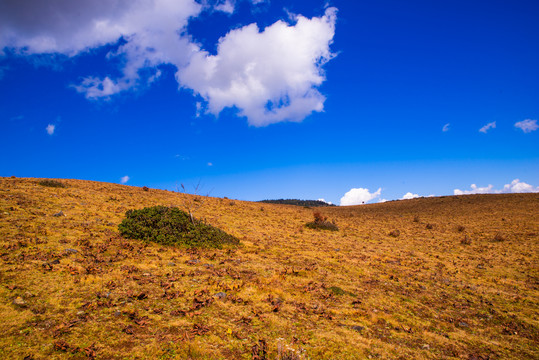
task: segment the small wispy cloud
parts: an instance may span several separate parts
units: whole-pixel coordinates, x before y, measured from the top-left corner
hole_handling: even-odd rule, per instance
[[[48,124],[46,128],[46,131],[48,135],[53,135],[55,131],[56,126],[53,124]]]
[[[212,162],[208,162],[207,165],[208,166],[210,167],[214,165],[213,164]]]
[[[527,119],[526,120],[520,121],[515,123],[514,126],[520,129],[525,133],[529,133],[538,129],[539,125],[537,124],[537,120]]]
[[[197,118],[201,116],[203,108],[203,104],[200,102],[196,102],[196,116]]]
[[[126,175],[126,176],[121,177],[120,179],[120,183],[123,184],[127,183],[130,179],[130,177]]]
[[[492,129],[496,128],[496,121],[489,123],[484,126],[478,130],[480,131],[478,132],[487,133],[488,129]]]
[[[449,131],[450,127],[450,123],[448,123],[444,125],[442,129],[443,132],[445,132]]]
[[[235,5],[233,1],[227,0],[223,1],[225,2],[219,4],[214,7],[215,10],[223,12],[229,14],[233,14],[235,9]]]

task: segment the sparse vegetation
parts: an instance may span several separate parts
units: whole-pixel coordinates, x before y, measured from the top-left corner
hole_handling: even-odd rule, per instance
[[[393,229],[390,233],[389,231],[389,236],[394,237],[395,237],[395,238],[400,236],[400,230],[396,229],[394,231]]]
[[[57,180],[45,179],[46,180],[42,180],[38,181],[38,184],[42,186],[58,188],[65,188],[66,186],[65,184]]]
[[[496,242],[502,242],[507,240],[507,238],[504,234],[500,233],[498,233],[494,236],[493,241]]]
[[[334,231],[338,231],[338,226],[333,222],[331,222],[327,220],[327,216],[322,215],[320,212],[316,211],[313,213],[314,219],[315,220],[306,224],[306,227],[313,229],[326,230]]]
[[[471,243],[471,238],[469,236],[465,235],[461,240],[461,244],[464,245],[470,245]]]
[[[64,179],[65,189],[36,186],[38,179],[0,178],[0,359],[128,359],[233,359],[252,360],[255,355],[264,360],[303,359],[448,359],[538,359],[539,327],[535,318],[539,295],[537,285],[539,277],[539,223],[536,215],[539,194],[470,195],[466,197],[440,197],[349,207],[327,207],[319,211],[338,224],[341,231],[312,231],[304,225],[313,219],[313,210],[297,207],[235,201],[199,196],[195,203],[193,195],[153,189],[146,193],[138,187]],[[118,227],[128,209],[152,208],[158,205],[180,206],[189,202],[198,206],[195,217],[241,239],[242,245],[219,248],[173,246],[128,239],[119,234]],[[396,228],[401,232],[398,241],[387,235]],[[507,240],[500,242],[492,241],[498,232]],[[456,231],[459,223],[467,227],[463,232]],[[419,224],[412,221],[415,215],[422,219]],[[426,229],[426,223],[436,224],[432,229]],[[467,236],[471,244],[460,244]],[[67,216],[52,216],[61,212]]]
[[[149,191],[149,188],[147,186],[143,186],[142,189],[144,191]]]
[[[239,244],[239,240],[233,236],[228,234],[221,230],[205,223],[199,220],[194,219],[187,213],[175,207],[155,206],[137,210],[130,210],[126,212],[126,218],[122,221],[118,227],[121,235],[128,238],[154,242],[166,245],[173,245],[191,247],[213,247],[220,248],[224,245],[235,245]]]

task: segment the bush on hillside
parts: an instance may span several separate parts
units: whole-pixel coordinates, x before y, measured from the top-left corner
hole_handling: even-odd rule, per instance
[[[309,228],[316,229],[326,230],[337,231],[338,229],[337,225],[333,222],[328,221],[326,216],[323,216],[319,211],[318,213],[317,211],[313,213],[314,219],[314,221],[307,223],[305,226]]]
[[[42,186],[61,188],[65,188],[67,186],[63,183],[55,180],[45,179],[47,180],[42,180],[37,183]]]
[[[175,207],[157,206],[144,208],[139,210],[127,210],[125,219],[119,224],[118,228],[120,232],[124,237],[146,241],[150,241],[166,245],[175,245],[189,247],[205,247],[220,248],[224,245],[235,245],[239,244],[239,240],[235,237],[217,228],[196,219],[191,219],[189,214]]]

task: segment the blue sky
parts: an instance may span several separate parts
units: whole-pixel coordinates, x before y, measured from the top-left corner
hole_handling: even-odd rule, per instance
[[[135,2],[124,0],[58,0],[52,4],[28,0],[0,2],[0,176],[75,178],[169,189],[201,183],[201,194],[251,200],[278,198],[324,199],[333,203],[353,204],[422,196],[467,193],[539,191],[539,65],[539,3],[535,1],[327,1],[241,0],[234,1],[154,0]]]

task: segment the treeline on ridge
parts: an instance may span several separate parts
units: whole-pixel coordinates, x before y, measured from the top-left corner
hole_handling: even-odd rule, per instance
[[[293,205],[311,207],[320,207],[335,206],[337,205],[327,203],[323,201],[319,200],[309,200],[289,199],[279,199],[275,200],[262,200],[258,202],[267,203],[280,204]]]

